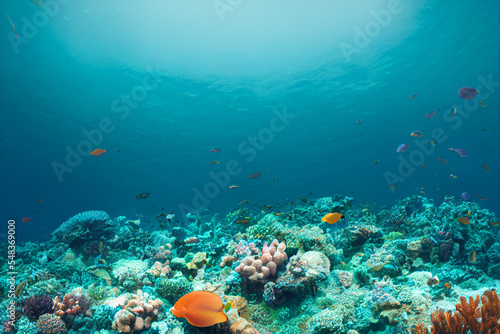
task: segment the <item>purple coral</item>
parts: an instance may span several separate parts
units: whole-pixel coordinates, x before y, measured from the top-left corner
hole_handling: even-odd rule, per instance
[[[30,321],[34,321],[38,320],[41,315],[46,314],[51,314],[55,311],[52,308],[53,305],[51,297],[48,295],[41,295],[37,296],[31,296],[23,301],[23,314],[27,316]]]
[[[475,89],[470,87],[461,87],[458,92],[458,95],[463,99],[469,100],[474,99],[479,92]]]

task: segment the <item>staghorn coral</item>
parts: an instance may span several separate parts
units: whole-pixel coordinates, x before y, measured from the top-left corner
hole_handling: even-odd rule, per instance
[[[481,297],[482,306],[480,310],[476,310],[479,304],[479,295],[474,299],[469,296],[469,304],[464,296],[460,296],[460,302],[456,306],[457,311],[465,318],[471,334],[496,334],[500,333],[500,323],[497,322],[500,318],[500,302],[495,290],[486,290]]]
[[[431,314],[431,320],[433,325],[431,329],[432,334],[500,334],[500,324],[498,321],[500,318],[500,301],[495,290],[491,290],[486,290],[481,297],[477,296],[475,299],[469,296],[469,303],[464,296],[460,296],[460,303],[456,303],[456,312],[453,313],[450,311],[439,310]],[[429,334],[428,330],[421,325],[413,326],[412,332],[416,334]],[[478,310],[479,300],[481,300],[482,306]]]

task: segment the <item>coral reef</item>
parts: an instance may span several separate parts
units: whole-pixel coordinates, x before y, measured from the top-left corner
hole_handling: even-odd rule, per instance
[[[8,262],[1,258],[0,292],[4,296],[13,290],[15,324],[6,322],[8,313],[2,312],[3,331],[27,334],[60,332],[108,334],[119,333],[243,333],[247,334],[396,333],[499,333],[500,302],[494,288],[500,288],[500,246],[497,217],[474,202],[447,197],[440,204],[419,195],[399,200],[394,206],[378,210],[368,202],[357,206],[351,197],[335,196],[313,200],[304,198],[293,202],[256,207],[243,202],[237,210],[220,217],[205,210],[190,214],[186,224],[170,222],[162,229],[150,232],[144,224],[121,217],[112,220],[102,211],[84,212],[69,219],[54,232],[54,238],[48,242],[16,244],[17,256],[15,263],[18,274],[15,284],[7,280]],[[229,321],[204,329],[198,329],[167,311],[182,295],[199,290],[215,293],[232,306],[226,308]],[[333,225],[322,222],[321,217],[330,212],[340,212],[346,217]],[[10,301],[2,299],[0,306],[7,311]],[[459,217],[468,217],[470,225],[458,222]]]

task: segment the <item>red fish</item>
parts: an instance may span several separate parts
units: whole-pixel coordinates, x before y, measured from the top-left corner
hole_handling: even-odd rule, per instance
[[[439,157],[437,158],[438,160],[439,161],[444,164],[448,164],[448,163],[443,157]]]
[[[425,118],[428,119],[432,118],[433,117],[437,114],[440,109],[438,108],[436,111],[432,112],[426,114]]]
[[[90,155],[97,156],[99,156],[106,152],[106,150],[98,149],[96,149],[90,153]]]
[[[24,224],[25,223],[33,219],[34,218],[28,218],[24,217],[22,220]]]
[[[217,153],[221,152],[223,150],[220,148],[216,148],[211,150],[210,151],[210,152]]]

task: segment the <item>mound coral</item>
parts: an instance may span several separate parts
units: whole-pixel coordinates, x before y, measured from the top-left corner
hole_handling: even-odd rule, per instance
[[[287,259],[287,255],[285,252],[286,246],[284,242],[279,243],[277,239],[274,239],[272,243],[268,246],[266,241],[262,250],[262,254],[259,258],[255,259],[251,256],[244,258],[235,270],[237,272],[244,278],[247,278],[254,281],[271,278],[276,276],[277,267]]]
[[[40,317],[37,322],[37,326],[39,333],[46,334],[48,334],[61,333],[66,331],[66,327],[64,322],[57,316],[53,314],[45,314],[41,316]]]
[[[149,329],[151,325],[157,318],[160,313],[160,309],[163,303],[160,299],[147,299],[148,295],[143,293],[140,289],[136,294],[130,294],[122,295],[107,303],[114,307],[120,306],[123,308],[115,314],[115,317],[112,325],[113,329],[123,333],[132,333],[136,330]]]

